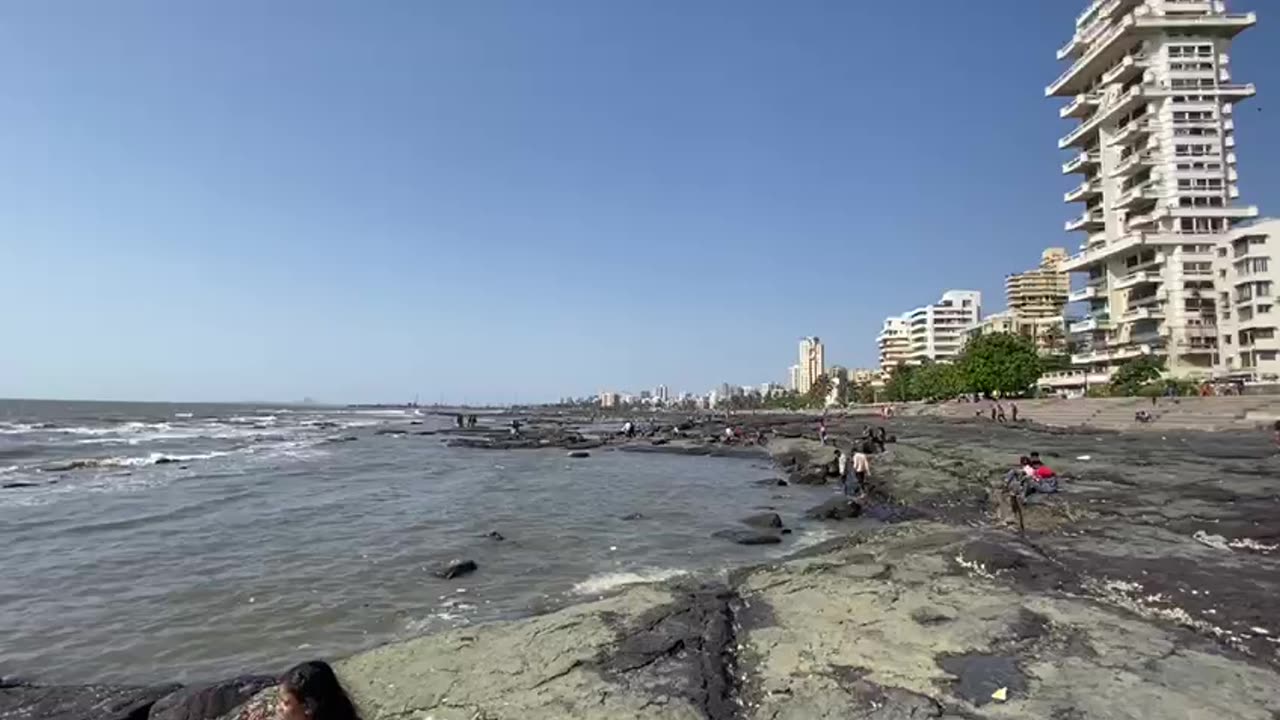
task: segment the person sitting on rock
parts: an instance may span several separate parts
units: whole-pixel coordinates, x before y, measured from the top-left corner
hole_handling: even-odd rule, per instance
[[[356,709],[329,665],[322,661],[310,661],[299,664],[287,671],[280,679],[278,689],[278,720],[360,720]]]

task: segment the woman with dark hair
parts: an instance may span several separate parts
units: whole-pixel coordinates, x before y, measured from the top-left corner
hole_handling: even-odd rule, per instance
[[[278,720],[359,720],[355,708],[329,665],[322,661],[308,661],[289,669],[279,680]]]

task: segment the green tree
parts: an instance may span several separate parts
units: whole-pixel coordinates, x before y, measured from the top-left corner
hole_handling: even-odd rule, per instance
[[[1058,356],[1065,348],[1065,338],[1062,324],[1052,324],[1047,327],[1041,335],[1041,340],[1049,355]]]
[[[910,365],[900,364],[890,372],[890,376],[886,383],[885,394],[888,400],[896,402],[904,402],[914,399],[911,393],[913,376],[916,369]]]
[[[1158,358],[1148,355],[1144,355],[1128,361],[1116,369],[1111,379],[1110,385],[1113,395],[1128,396],[1138,395],[1144,387],[1160,379],[1163,368],[1162,364]]]
[[[929,361],[917,368],[912,375],[909,393],[913,399],[934,400],[944,400],[956,397],[965,390],[965,380],[958,367],[950,363],[937,363]]]
[[[814,379],[808,392],[807,397],[810,407],[821,407],[825,405],[833,385],[832,379],[827,374],[822,374]]]
[[[1032,342],[1023,337],[1006,333],[995,333],[974,338],[967,344],[958,364],[965,388],[987,394],[1020,395],[1028,391],[1042,373],[1041,360]]]

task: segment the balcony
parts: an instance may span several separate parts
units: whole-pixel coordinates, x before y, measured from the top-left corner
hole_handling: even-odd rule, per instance
[[[1092,116],[1076,127],[1069,133],[1058,141],[1059,149],[1066,149],[1072,147],[1086,147],[1094,145],[1099,125],[1102,119],[1100,113]]]
[[[1154,153],[1146,152],[1133,152],[1116,166],[1111,173],[1111,177],[1122,178],[1135,174],[1143,169],[1155,165],[1155,158]]]
[[[1073,303],[1082,302],[1100,297],[1102,297],[1106,289],[1105,285],[1093,285],[1091,284],[1070,293],[1067,298],[1067,303]]]
[[[1114,287],[1118,290],[1130,288],[1145,284],[1158,283],[1162,282],[1162,275],[1157,271],[1145,270],[1130,273],[1115,282]]]
[[[1153,346],[1144,344],[1135,345],[1120,345],[1108,347],[1097,348],[1088,353],[1072,355],[1072,364],[1079,365],[1087,365],[1113,363],[1153,353]]]
[[[1091,231],[1103,229],[1105,227],[1103,211],[1099,210],[1088,211],[1087,209],[1081,216],[1066,222],[1064,227],[1066,231],[1073,231],[1082,229]]]
[[[1124,190],[1111,205],[1111,209],[1127,209],[1144,202],[1154,201],[1160,198],[1160,187],[1151,180]]]
[[[1112,26],[1097,38],[1090,48],[1050,85],[1045,90],[1046,97],[1069,95],[1077,94],[1085,90],[1091,77],[1115,61],[1120,51],[1117,41],[1136,26],[1134,15],[1130,14]]]
[[[1125,145],[1147,135],[1152,131],[1153,125],[1150,118],[1144,118],[1127,123],[1125,127],[1118,129],[1116,134],[1111,137],[1110,144],[1115,145]]]
[[[1126,56],[1120,63],[1103,74],[1101,82],[1104,84],[1121,83],[1141,74],[1145,70],[1147,57],[1143,52]]]
[[[1139,233],[1152,227],[1154,224],[1163,214],[1159,208],[1145,213],[1129,216],[1126,221],[1127,228],[1132,232]]]
[[[1163,319],[1165,315],[1164,311],[1157,306],[1146,306],[1133,308],[1127,311],[1121,316],[1119,321],[1121,325],[1126,325],[1145,320],[1154,320]],[[1157,296],[1151,296],[1154,300]]]
[[[1140,15],[1132,18],[1139,29],[1164,31],[1185,30],[1200,34],[1224,35],[1229,38],[1257,24],[1256,12],[1232,13],[1217,15],[1158,15],[1150,14]]]
[[[1085,118],[1094,114],[1102,99],[1102,95],[1099,91],[1077,94],[1070,103],[1060,109],[1060,118]]]
[[[1081,152],[1063,165],[1062,170],[1063,174],[1072,174],[1078,172],[1088,172],[1100,164],[1100,153],[1096,151],[1092,152]]]
[[[1077,322],[1071,323],[1068,327],[1068,333],[1073,334],[1080,334],[1089,333],[1100,331],[1110,330],[1113,326],[1108,315],[1104,314],[1099,314]]]
[[[1101,183],[1096,180],[1087,180],[1072,190],[1064,194],[1064,201],[1068,203],[1092,199],[1102,193]]]

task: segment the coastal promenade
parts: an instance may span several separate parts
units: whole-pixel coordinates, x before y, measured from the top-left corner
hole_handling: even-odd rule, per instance
[[[895,417],[886,428],[896,440],[875,458],[864,516],[885,518],[880,524],[830,522],[835,539],[778,561],[641,586],[529,619],[455,630],[391,644],[334,662],[366,720],[527,720],[533,718],[771,720],[937,718],[1126,719],[1160,717],[1272,720],[1280,714],[1280,629],[1274,608],[1280,585],[1280,457],[1266,432],[1083,432],[1032,425],[1004,426],[957,417]],[[259,720],[270,715],[274,692],[269,687],[230,712],[165,714],[160,710],[193,708],[200,692],[244,699],[224,683],[192,688],[35,688],[21,685],[0,689],[0,718],[71,717],[94,697],[113,710],[88,716],[120,720]],[[737,418],[749,431],[766,433],[783,495],[830,462],[833,447],[816,442],[816,416],[761,414]],[[1037,450],[1063,477],[1063,491],[1027,505],[1022,533],[1010,514],[1000,478],[1018,455]],[[723,421],[702,423],[677,441],[611,439],[591,452],[640,447],[681,452],[698,444],[713,448]],[[857,415],[827,419],[832,443],[849,448],[867,420]],[[744,473],[743,483],[762,481],[757,470]]]
[[[1005,401],[1007,412],[1009,403],[1016,403],[1020,419],[1055,427],[1072,427],[1081,426],[1117,430],[1253,430],[1280,420],[1280,395],[1159,398],[1153,403],[1150,398],[1093,398],[1022,400]],[[955,418],[973,418],[976,413],[989,413],[992,403],[983,401],[978,403],[963,403],[951,402],[933,405],[913,404],[903,406],[902,412],[908,415]],[[1148,411],[1154,419],[1149,423],[1135,422],[1135,412]]]

